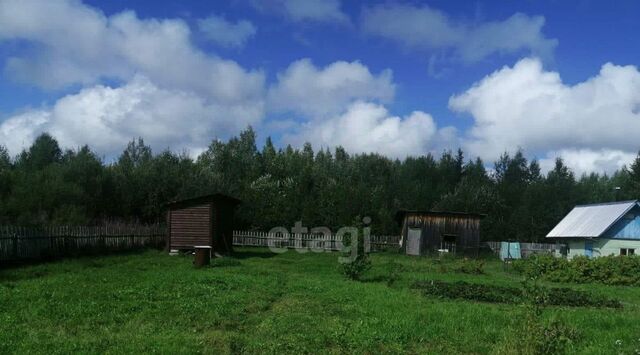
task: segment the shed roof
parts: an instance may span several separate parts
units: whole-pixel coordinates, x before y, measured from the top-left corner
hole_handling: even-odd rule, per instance
[[[630,210],[639,204],[637,200],[626,201],[585,205],[579,205],[574,207],[546,236],[552,238],[561,237],[599,237]]]
[[[187,207],[200,204],[211,202],[223,201],[235,205],[239,204],[242,201],[230,196],[219,193],[215,193],[213,194],[205,195],[192,198],[175,201],[167,203],[168,208],[178,208]]]

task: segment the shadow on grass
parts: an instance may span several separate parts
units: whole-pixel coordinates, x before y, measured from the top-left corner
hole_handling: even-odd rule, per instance
[[[250,251],[234,251],[232,255],[231,256],[236,259],[240,259],[261,258],[271,258],[276,256],[279,254],[269,251],[271,250],[260,251],[252,250]]]
[[[116,251],[103,251],[99,252],[93,251],[87,251],[86,253],[80,254],[79,253],[53,257],[51,256],[44,256],[40,258],[12,260],[0,262],[0,280],[4,273],[13,270],[17,270],[27,266],[53,264],[70,260],[75,260],[83,264],[88,267],[102,267],[103,264],[95,260],[96,257],[115,256],[120,256],[137,255],[142,254],[150,250],[162,250],[155,248],[139,248],[135,249]]]
[[[375,276],[367,276],[363,277],[358,281],[365,283],[382,283],[390,281],[394,279],[388,275],[377,275]]]

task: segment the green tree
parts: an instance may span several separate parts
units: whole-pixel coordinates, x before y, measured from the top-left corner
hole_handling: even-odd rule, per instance
[[[62,160],[62,152],[57,141],[52,136],[47,133],[43,133],[35,139],[35,141],[27,151],[23,151],[19,157],[18,164],[22,167],[34,170],[42,169],[51,164],[58,163]]]

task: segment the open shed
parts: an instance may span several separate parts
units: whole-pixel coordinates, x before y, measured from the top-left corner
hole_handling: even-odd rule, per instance
[[[168,204],[167,221],[167,247],[171,250],[185,250],[192,249],[196,246],[210,246],[216,253],[228,253],[232,251],[232,239],[234,212],[240,200],[221,194],[212,194],[194,198],[172,202]]]
[[[401,236],[401,250],[408,255],[422,255],[440,250],[455,254],[459,254],[471,256],[477,256],[480,243],[480,220],[485,216],[481,214],[439,211],[418,211],[402,210],[397,213],[396,217],[402,225]]]

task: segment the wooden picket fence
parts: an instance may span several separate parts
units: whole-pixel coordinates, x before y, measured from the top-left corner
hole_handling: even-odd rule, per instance
[[[560,247],[553,243],[530,243],[520,242],[520,249],[522,258],[526,258],[532,255],[546,253],[551,254]],[[490,241],[485,243],[495,254],[499,255],[501,248],[501,241]]]
[[[238,246],[250,246],[267,247],[288,248],[318,250],[339,251],[343,249],[343,242],[342,237],[334,234],[329,235],[319,234],[297,234],[289,233],[285,234],[254,231],[233,231],[233,245]],[[377,251],[397,249],[399,245],[400,236],[370,236],[369,241],[370,251]]]
[[[0,262],[33,259],[52,258],[70,255],[80,255],[90,253],[101,253],[113,251],[120,251],[150,247],[159,248],[165,245],[166,228],[160,225],[106,225],[104,226],[67,226],[45,227],[30,227],[0,226]]]

